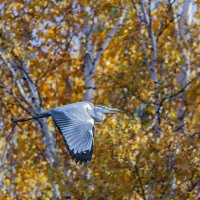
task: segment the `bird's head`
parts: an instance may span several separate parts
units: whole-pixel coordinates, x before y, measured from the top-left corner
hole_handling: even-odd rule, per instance
[[[95,111],[100,112],[104,114],[112,114],[120,112],[124,112],[123,111],[116,109],[109,108],[105,106],[100,105],[96,105],[98,106],[95,106]]]

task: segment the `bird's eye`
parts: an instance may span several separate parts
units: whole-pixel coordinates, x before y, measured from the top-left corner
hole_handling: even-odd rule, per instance
[[[89,115],[90,112],[88,107],[86,107],[86,111],[88,112]]]

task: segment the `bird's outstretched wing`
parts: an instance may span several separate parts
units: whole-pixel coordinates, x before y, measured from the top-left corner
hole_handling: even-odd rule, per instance
[[[53,110],[51,111],[51,115],[57,128],[58,128],[62,135],[69,151],[71,156],[77,162],[81,162],[79,163],[90,161],[92,157],[93,146],[94,126],[94,121],[88,114],[83,112],[78,109],[73,109],[71,110],[63,111]]]

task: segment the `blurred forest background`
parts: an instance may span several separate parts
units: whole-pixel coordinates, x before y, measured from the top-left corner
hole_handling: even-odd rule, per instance
[[[142,199],[146,200],[171,199],[199,199],[200,187],[200,139],[199,135],[200,127],[200,66],[200,28],[200,2],[191,0],[104,0],[100,1],[78,0],[0,0],[0,199],[115,199]],[[70,158],[62,138],[56,129],[51,119],[43,119],[21,123],[14,127],[12,120],[16,118],[35,116],[40,111],[82,100],[86,100],[124,110],[123,114],[108,116],[105,122],[96,125],[94,153],[92,161],[86,165],[76,165]]]

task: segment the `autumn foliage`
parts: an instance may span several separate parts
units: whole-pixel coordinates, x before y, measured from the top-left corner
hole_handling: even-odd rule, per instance
[[[10,1],[0,0],[0,162],[0,199],[115,199],[152,199],[198,199],[200,191],[200,153],[199,149],[200,111],[200,90],[199,67],[200,61],[199,30],[199,2],[190,0],[176,1],[134,0],[75,1],[61,0],[26,0]],[[104,122],[96,124],[94,151],[92,161],[85,165],[79,165],[71,160],[62,137],[56,129],[51,118],[14,124],[13,119],[37,115],[40,111],[83,100],[83,99],[123,110],[122,114],[108,116]]]

